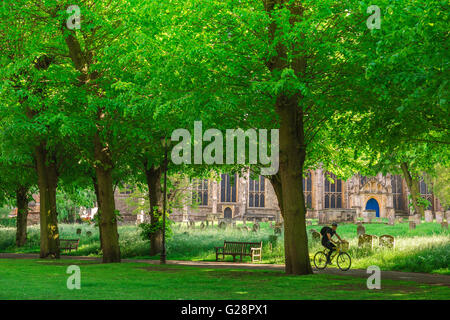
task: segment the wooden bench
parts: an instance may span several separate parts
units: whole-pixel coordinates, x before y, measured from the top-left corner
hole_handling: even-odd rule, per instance
[[[216,261],[218,261],[220,254],[224,260],[225,255],[229,255],[233,256],[233,261],[236,261],[236,256],[240,256],[241,263],[244,256],[250,256],[253,263],[256,259],[261,263],[262,251],[262,242],[238,242],[224,241],[224,247],[215,247],[216,255]]]
[[[70,252],[72,249],[77,251],[79,243],[79,239],[60,239],[60,248],[61,250],[65,250]]]

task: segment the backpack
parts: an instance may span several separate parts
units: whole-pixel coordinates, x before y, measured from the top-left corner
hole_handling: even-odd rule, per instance
[[[320,230],[320,234],[323,236],[321,237],[325,237],[326,234],[330,228],[326,226],[325,226]]]

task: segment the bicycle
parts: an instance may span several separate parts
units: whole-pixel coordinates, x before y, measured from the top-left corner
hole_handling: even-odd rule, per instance
[[[351,265],[351,258],[349,254],[345,252],[346,248],[343,246],[346,244],[348,249],[348,242],[341,242],[336,245],[336,250],[330,258],[331,263],[335,257],[337,257],[336,262],[337,260],[337,265],[341,271],[346,271],[350,269]],[[317,269],[321,270],[325,269],[328,264],[327,261],[327,254],[330,249],[326,249],[318,252],[314,255],[314,264]]]

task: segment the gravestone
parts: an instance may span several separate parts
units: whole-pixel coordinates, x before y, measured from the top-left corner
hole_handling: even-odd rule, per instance
[[[417,224],[415,225],[421,224],[421,218],[422,218],[421,214],[415,214],[414,217],[414,222]]]
[[[426,210],[425,213],[425,222],[433,222],[433,215],[431,210]]]
[[[310,220],[306,220],[306,225],[312,225],[312,221]]]
[[[269,224],[270,228],[273,228],[273,224],[271,220]]]
[[[438,223],[440,224],[444,221],[443,216],[443,212],[439,211],[437,212],[436,213],[436,223]]]
[[[373,248],[374,238],[372,235],[365,234],[358,236],[358,247],[363,248],[368,248],[372,249]]]
[[[253,232],[257,232],[261,229],[260,228],[259,222],[258,224],[257,222],[253,224],[252,230]]]
[[[77,228],[76,233],[78,235],[80,235],[82,231],[80,228]]]
[[[448,223],[450,219],[450,210],[448,210],[445,212],[446,220]]]
[[[274,246],[276,246],[277,241],[278,237],[275,235],[270,235],[269,238],[269,247],[272,252]]]
[[[86,234],[89,238],[90,237],[92,236],[92,232],[91,231],[87,231]]]
[[[365,227],[361,224],[359,224],[357,228],[357,236],[359,237],[360,235],[364,235],[365,233]]]
[[[401,217],[398,218],[398,223],[402,223],[403,222],[403,218]]]
[[[317,242],[320,241],[321,237],[321,234],[318,232],[314,230],[313,230],[312,234],[312,238],[313,242]]]
[[[194,228],[195,228],[195,221],[193,220],[189,220],[189,227]]]
[[[240,229],[243,231],[244,231],[248,232],[249,230],[248,226],[244,226]]]
[[[274,233],[278,235],[279,235],[283,232],[282,231],[281,227],[278,226],[274,228]]]
[[[442,228],[448,230],[448,223],[449,222],[445,221],[441,223]]]
[[[205,227],[205,223],[203,222],[201,222],[200,227],[202,229],[206,228]]]
[[[226,222],[222,221],[220,223],[219,221],[218,227],[221,229],[225,229],[227,225]]]
[[[390,215],[389,218],[388,224],[391,225],[395,225],[395,219],[396,221],[395,216],[396,215]]]
[[[393,236],[389,235],[383,235],[379,237],[379,246],[382,247],[392,248],[392,250],[395,246],[395,239]]]
[[[409,229],[412,230],[416,228],[416,223],[413,221],[409,221]]]

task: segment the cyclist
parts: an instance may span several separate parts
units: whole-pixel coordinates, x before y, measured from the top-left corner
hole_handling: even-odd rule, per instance
[[[327,257],[327,264],[331,264],[331,262],[330,258],[332,254],[336,249],[336,247],[333,242],[332,238],[335,234],[339,240],[342,241],[340,237],[336,232],[338,226],[337,223],[333,223],[331,227],[331,228],[327,226],[323,227],[320,232],[322,236],[322,245],[329,250]]]

